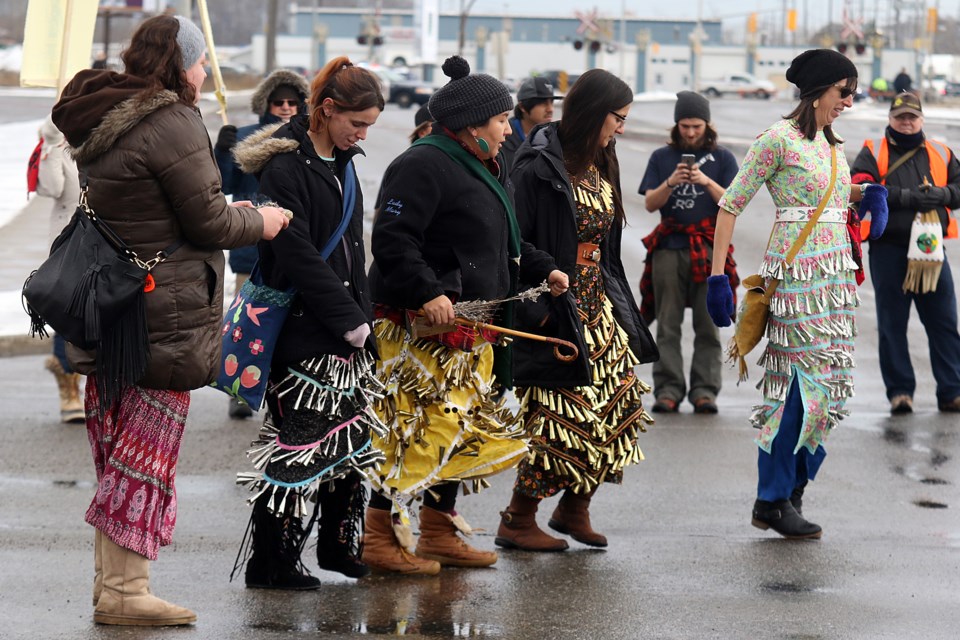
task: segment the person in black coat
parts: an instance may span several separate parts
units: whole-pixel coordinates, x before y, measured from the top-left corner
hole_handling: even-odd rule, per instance
[[[364,502],[360,473],[383,459],[371,445],[370,434],[383,429],[368,403],[382,391],[373,374],[376,351],[371,335],[371,309],[365,270],[362,196],[352,160],[361,151],[356,145],[376,122],[385,105],[377,78],[343,57],[331,60],[312,81],[309,113],[261,130],[237,145],[235,155],[243,170],[258,177],[261,193],[293,213],[288,229],[272,241],[259,243],[261,280],[273,289],[296,291],[272,358],[266,402],[269,410],[259,437],[249,452],[257,471],[240,475],[238,480],[256,494],[251,522],[250,550],[244,578],[248,587],[303,590],[319,588],[319,581],[303,568],[299,555],[314,519],[305,528],[301,521],[308,502],[315,501],[320,512],[317,552],[320,567],[357,578],[370,571],[358,558]]]
[[[488,301],[494,304],[515,293],[519,270],[528,282],[549,281],[556,295],[567,289],[567,276],[558,270],[525,271],[528,257],[531,265],[547,263],[533,259],[534,247],[522,243],[499,154],[501,144],[510,131],[508,119],[513,100],[503,83],[485,74],[470,75],[468,63],[456,55],[442,65],[451,82],[433,94],[428,109],[436,121],[431,134],[420,139],[391,163],[384,175],[372,236],[373,264],[369,274],[376,315],[375,331],[382,365],[377,371],[388,387],[388,395],[375,408],[389,428],[386,438],[374,440],[387,459],[370,478],[375,491],[368,509],[363,560],[373,568],[398,573],[435,574],[442,565],[478,567],[496,563],[497,553],[473,548],[457,535],[472,531],[455,509],[457,489],[462,481],[481,489],[485,477],[516,465],[528,450],[512,414],[494,400],[493,366],[509,364],[507,359],[493,357],[498,334],[455,326],[455,303]],[[407,504],[421,495],[420,536],[415,555],[408,552],[413,539],[404,523]],[[509,314],[501,308],[493,319],[509,324]],[[508,366],[497,373],[509,375]]]
[[[532,456],[521,463],[511,502],[504,512],[495,542],[502,547],[539,551],[566,550],[567,542],[539,530],[535,517],[540,500],[564,492],[549,524],[552,528],[590,546],[606,547],[606,538],[592,529],[588,509],[592,496],[602,482],[620,482],[623,467],[643,459],[637,439],[652,420],[643,407],[640,396],[651,389],[634,375],[634,365],[658,359],[657,348],[639,313],[621,262],[621,230],[625,221],[614,138],[622,132],[634,96],[627,85],[605,70],[595,69],[581,75],[564,100],[562,121],[536,127],[518,152],[511,177],[514,182],[518,218],[523,238],[541,250],[526,267],[538,272],[556,268],[568,274],[572,289],[560,297],[542,296],[537,305],[518,305],[516,328],[569,340],[579,346],[579,357],[569,366],[555,362],[550,344],[517,340],[514,355],[514,377],[526,430],[531,438]]]

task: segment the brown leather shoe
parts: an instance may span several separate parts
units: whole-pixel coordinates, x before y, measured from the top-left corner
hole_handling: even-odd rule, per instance
[[[441,568],[438,562],[417,557],[400,544],[394,532],[392,516],[389,510],[377,509],[368,507],[366,511],[364,541],[362,560],[375,573],[399,573],[409,575],[437,575]]]
[[[438,561],[442,566],[483,567],[492,565],[499,559],[496,552],[484,551],[471,547],[458,535],[458,531],[469,532],[469,527],[461,517],[426,507],[420,509],[420,538],[415,552],[418,557]]]
[[[566,540],[551,536],[538,527],[536,520],[536,514],[541,499],[530,497],[514,492],[509,505],[501,514],[501,520],[494,543],[497,545],[506,548],[530,551],[550,552],[566,550],[569,546]]]
[[[561,498],[548,524],[553,530],[569,535],[579,542],[593,547],[606,547],[608,543],[606,537],[592,529],[589,513],[589,507],[591,500],[591,496],[576,495],[567,489]]]
[[[899,415],[913,412],[912,402],[912,398],[908,395],[901,394],[903,395],[897,395],[891,398],[890,403],[891,406],[890,411],[892,415]]]

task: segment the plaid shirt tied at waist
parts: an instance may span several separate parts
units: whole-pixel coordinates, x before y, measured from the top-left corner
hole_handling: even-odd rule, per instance
[[[640,282],[641,303],[640,307],[641,315],[648,325],[656,319],[655,294],[653,284],[653,255],[662,240],[669,235],[682,234],[689,238],[691,263],[691,278],[694,283],[705,283],[711,272],[711,262],[709,250],[713,245],[715,233],[715,219],[706,217],[698,222],[684,225],[665,219],[642,241],[647,251],[644,270]],[[736,269],[736,263],[733,257],[734,249],[732,243],[728,248],[724,269],[724,272],[728,277],[736,306],[737,300],[737,293],[740,282]],[[691,306],[692,301],[688,300],[687,307]]]

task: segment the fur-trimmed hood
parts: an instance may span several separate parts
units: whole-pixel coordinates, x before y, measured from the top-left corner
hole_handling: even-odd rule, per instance
[[[66,87],[61,98],[52,111],[53,122],[64,134],[71,147],[71,154],[79,165],[88,164],[112,148],[120,138],[131,130],[149,115],[180,101],[177,94],[166,89],[150,93],[148,85],[140,78],[110,71],[86,70],[77,74]]]
[[[259,175],[270,159],[276,155],[295,151],[300,145],[300,141],[289,135],[289,126],[287,135],[280,134],[276,137],[274,136],[281,128],[285,127],[284,123],[276,123],[261,128],[238,143],[233,151],[235,160],[243,172],[254,175]]]
[[[257,87],[251,97],[251,111],[260,117],[267,113],[268,105],[269,96],[279,87],[284,86],[290,86],[300,95],[301,105],[305,107],[309,92],[309,85],[302,75],[294,71],[286,69],[277,69],[267,76]],[[305,110],[301,108],[299,112],[301,113]]]

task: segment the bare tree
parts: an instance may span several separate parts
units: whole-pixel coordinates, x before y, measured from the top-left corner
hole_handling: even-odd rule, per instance
[[[477,0],[460,0],[459,23],[458,48],[458,55],[462,56],[465,44],[466,25],[469,13],[476,1]]]

